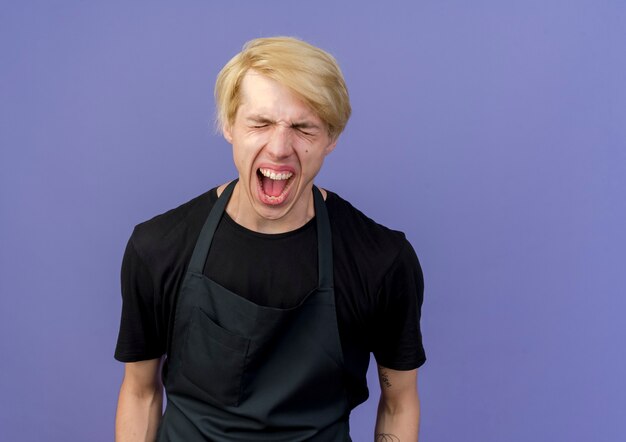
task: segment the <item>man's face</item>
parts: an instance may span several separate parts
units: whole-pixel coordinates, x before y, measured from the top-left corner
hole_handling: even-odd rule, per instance
[[[243,78],[241,88],[241,102],[232,125],[224,127],[225,138],[233,145],[234,162],[239,173],[239,189],[237,201],[237,221],[246,226],[261,231],[279,231],[283,227],[287,229],[294,228],[306,220],[307,211],[312,207],[311,189],[314,178],[320,169],[326,156],[335,147],[336,141],[329,137],[326,124],[301,100],[286,87],[253,71],[249,71]]]

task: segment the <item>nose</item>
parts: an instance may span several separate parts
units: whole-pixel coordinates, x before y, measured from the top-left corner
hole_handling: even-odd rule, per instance
[[[293,152],[292,139],[292,129],[283,125],[277,124],[273,128],[271,136],[266,146],[266,150],[270,156],[276,159],[280,159],[288,157]]]

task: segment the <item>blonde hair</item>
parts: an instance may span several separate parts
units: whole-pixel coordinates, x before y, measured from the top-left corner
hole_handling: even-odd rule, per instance
[[[316,114],[326,123],[330,137],[334,139],[338,137],[345,127],[351,113],[348,91],[341,71],[335,59],[328,53],[304,41],[291,37],[255,38],[244,45],[242,51],[233,57],[223,68],[218,75],[214,91],[217,109],[217,127],[221,131],[225,124],[233,124],[241,100],[240,93],[242,79],[248,70],[253,70],[284,85],[311,107]]]

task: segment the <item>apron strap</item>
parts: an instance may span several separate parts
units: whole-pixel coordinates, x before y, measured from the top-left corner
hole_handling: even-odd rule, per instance
[[[314,202],[316,221],[317,225],[318,247],[318,284],[320,289],[325,288],[333,288],[333,265],[332,242],[330,223],[324,199],[319,189],[313,185]]]
[[[238,179],[235,179],[226,187],[214,205],[201,231],[193,252],[191,259],[189,263],[188,272],[202,274],[214,234],[220,221],[226,206],[231,196]]]
[[[330,224],[326,207],[322,194],[316,186],[313,186],[314,202],[317,229],[318,243],[318,282],[319,288],[333,288],[333,270],[332,241]],[[188,266],[188,272],[199,274],[203,273],[206,261],[214,234],[221,219],[222,215],[238,180],[239,179],[235,179],[226,187],[214,205],[200,233]]]

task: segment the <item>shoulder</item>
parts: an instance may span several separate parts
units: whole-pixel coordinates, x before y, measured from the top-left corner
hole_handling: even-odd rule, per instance
[[[328,190],[327,205],[333,236],[333,243],[339,248],[348,250],[353,260],[379,274],[393,266],[395,261],[404,254],[407,247],[411,248],[403,232],[391,229],[373,220],[337,194]]]
[[[363,236],[368,240],[376,244],[381,242],[385,245],[392,248],[402,248],[407,241],[403,232],[391,229],[383,225],[376,222],[337,194],[331,191],[327,191],[327,205],[332,226],[339,231],[342,235]]]
[[[206,218],[217,198],[216,187],[186,202],[175,208],[155,216],[135,226],[129,241],[143,259],[148,260],[150,256],[160,255],[160,251],[176,248],[198,234]]]

